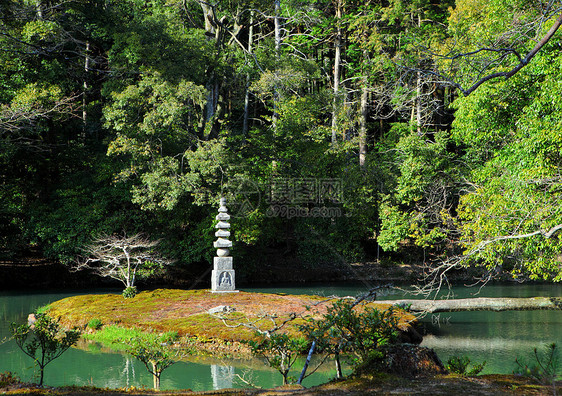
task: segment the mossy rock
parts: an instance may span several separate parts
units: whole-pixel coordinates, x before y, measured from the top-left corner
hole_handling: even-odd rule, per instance
[[[443,364],[433,349],[409,344],[398,344],[390,347],[386,352],[386,364],[388,372],[405,377],[432,376],[440,374],[446,374],[447,372]]]
[[[433,376],[448,373],[443,364],[433,349],[411,344],[397,344],[386,347],[384,351],[384,358],[376,358],[362,365],[356,369],[354,374],[358,376],[367,374],[371,375],[377,373],[384,372],[402,377],[411,378],[423,376]]]

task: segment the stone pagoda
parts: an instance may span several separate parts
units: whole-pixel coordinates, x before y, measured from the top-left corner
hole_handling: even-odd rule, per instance
[[[214,257],[211,284],[211,292],[238,292],[235,289],[235,272],[233,268],[233,258],[229,256],[232,243],[229,239],[230,233],[230,226],[229,222],[230,216],[227,212],[226,202],[226,198],[221,198],[220,201],[219,213],[216,217],[217,223],[215,227],[217,228],[215,235],[218,239],[214,242],[214,246],[217,250],[217,256]]]

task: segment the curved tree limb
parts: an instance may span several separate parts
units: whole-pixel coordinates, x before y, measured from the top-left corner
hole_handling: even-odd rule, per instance
[[[551,238],[562,230],[562,224],[558,224],[547,230],[541,229],[531,232],[519,234],[506,235],[497,237],[482,241],[477,244],[466,252],[460,255],[452,257],[442,262],[437,266],[429,269],[423,279],[423,286],[417,287],[416,293],[427,296],[432,294],[436,295],[443,285],[448,285],[447,273],[451,270],[461,268],[464,262],[468,261],[471,257],[483,251],[488,246],[494,243],[510,240],[515,240],[529,238],[540,235],[547,239]],[[494,274],[490,273],[475,283],[480,283],[484,285],[493,278]]]
[[[533,232],[522,234],[510,235],[502,236],[483,241],[478,244],[467,253],[462,256],[469,256],[483,250],[486,246],[499,241],[517,239],[522,239],[529,238],[534,236],[541,235],[548,239],[555,235],[559,231],[562,229],[562,223],[554,226],[547,231],[543,230],[538,230]]]
[[[434,53],[425,48],[425,51],[430,53],[430,56],[444,59],[452,61],[462,58],[469,57],[484,52],[496,52],[501,54],[499,59],[502,59],[509,55],[513,55],[517,58],[518,62],[511,70],[493,73],[483,76],[469,87],[465,88],[459,83],[447,77],[439,72],[420,68],[416,68],[404,67],[404,65],[396,64],[397,67],[406,68],[408,72],[419,73],[436,77],[442,80],[441,83],[455,88],[462,92],[464,96],[468,96],[486,82],[496,78],[502,77],[508,79],[517,73],[524,67],[529,64],[533,57],[551,40],[562,24],[562,10],[549,30],[524,57],[517,51],[513,48],[480,48],[476,50],[451,56],[445,56]],[[489,63],[484,69],[490,66]]]
[[[531,61],[531,60],[538,52],[553,36],[562,24],[562,13],[559,14],[553,25],[545,35],[522,60],[518,54],[519,62],[512,70],[505,72],[497,72],[484,77],[479,80],[466,90],[457,85],[457,87],[462,91],[465,96],[467,96],[474,91],[485,82],[498,77],[504,77],[508,79],[514,75]]]

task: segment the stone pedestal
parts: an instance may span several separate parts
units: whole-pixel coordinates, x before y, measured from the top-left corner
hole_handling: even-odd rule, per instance
[[[213,292],[235,292],[235,272],[232,265],[233,259],[232,257],[214,257],[211,284],[211,288]]]
[[[232,242],[228,240],[230,233],[229,229],[231,225],[227,222],[230,218],[227,211],[225,198],[221,198],[220,202],[219,213],[216,217],[217,222],[216,228],[218,229],[215,235],[218,239],[214,242],[214,246],[217,250],[217,255],[213,261],[213,266],[211,282],[211,291],[215,293],[236,292],[235,287],[235,272],[233,268],[233,258],[229,256],[230,250],[232,246]]]

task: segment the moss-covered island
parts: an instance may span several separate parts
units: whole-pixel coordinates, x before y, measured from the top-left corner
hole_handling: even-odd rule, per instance
[[[214,354],[226,354],[231,356],[248,354],[248,350],[242,343],[256,338],[255,329],[269,330],[285,321],[289,321],[280,331],[298,336],[298,325],[304,323],[306,317],[322,315],[335,298],[316,296],[255,293],[242,292],[234,293],[212,293],[208,290],[190,290],[158,289],[140,293],[134,298],[126,299],[117,294],[98,294],[74,296],[54,302],[46,308],[50,317],[59,318],[62,326],[84,328],[84,338],[100,341],[108,346],[120,347],[115,341],[133,335],[137,331],[156,333],[177,333],[179,340],[194,345],[196,351]],[[414,320],[414,316],[403,311],[395,311],[400,315],[399,322],[401,330],[406,331]],[[209,310],[217,307],[225,307],[230,312],[226,315],[209,314]],[[228,322],[223,320],[218,316],[227,316]]]

